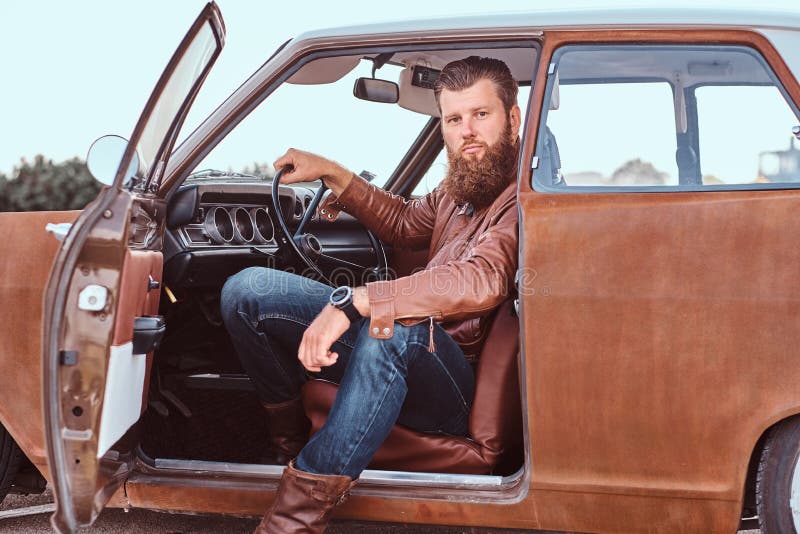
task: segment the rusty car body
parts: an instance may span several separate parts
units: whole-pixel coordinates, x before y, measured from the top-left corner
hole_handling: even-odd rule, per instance
[[[276,189],[279,214],[270,203],[273,184],[256,173],[201,172],[208,157],[285,87],[304,86],[323,102],[328,89],[363,66],[375,75],[398,73],[399,105],[362,102],[365,118],[378,106],[422,120],[380,185],[407,198],[437,166],[443,147],[429,80],[449,60],[479,53],[505,60],[523,88],[520,100],[524,118],[518,176],[520,270],[514,315],[506,305],[505,328],[482,353],[490,375],[493,352],[513,351],[512,363],[483,394],[493,406],[472,421],[500,458],[484,472],[389,462],[367,470],[337,517],[376,521],[543,530],[731,532],[756,514],[764,530],[796,529],[800,398],[800,277],[800,177],[795,140],[800,132],[800,11],[646,8],[561,11],[417,21],[313,31],[288,41],[180,144],[175,141],[188,109],[224,43],[225,29],[217,6],[209,3],[173,57],[131,137],[112,183],[82,212],[0,213],[3,257],[0,295],[8,310],[0,330],[0,421],[33,469],[53,485],[58,505],[53,524],[64,532],[92,522],[106,505],[182,512],[260,515],[272,499],[282,468],[258,460],[258,411],[214,308],[224,279],[243,267],[268,264],[285,269],[276,215],[294,229],[303,219],[329,255],[357,265],[375,265],[384,251],[393,270],[401,275],[420,265],[426,251],[393,251],[373,241],[356,220],[344,215],[333,224],[313,218],[315,186]],[[162,318],[145,324],[167,332],[160,344],[134,350],[138,318]],[[46,223],[74,223],[62,244],[44,232]],[[260,130],[275,154],[290,142]],[[499,419],[506,417],[503,443],[491,444]],[[376,121],[363,135],[376,136],[394,124]],[[328,139],[342,135],[329,124]],[[326,129],[325,116],[313,128]]]

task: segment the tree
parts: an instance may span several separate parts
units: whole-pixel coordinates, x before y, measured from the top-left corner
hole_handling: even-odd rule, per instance
[[[626,162],[613,172],[608,184],[627,186],[650,185],[664,185],[667,177],[667,173],[659,171],[649,162],[642,161],[640,157]]]
[[[274,177],[274,171],[271,164],[262,162],[263,163],[254,162],[252,167],[250,166],[245,166],[243,170],[239,171],[245,174],[250,174],[255,175],[267,179]]]
[[[57,164],[41,155],[36,155],[32,163],[22,158],[20,165],[14,168],[11,180],[0,173],[0,211],[42,211],[75,210],[82,209],[99,194],[101,186],[89,173],[84,161],[76,157]]]

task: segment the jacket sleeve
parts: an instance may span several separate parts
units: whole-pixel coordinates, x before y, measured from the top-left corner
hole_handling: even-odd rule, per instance
[[[367,284],[371,310],[370,333],[373,338],[388,339],[393,335],[394,321],[401,319],[430,319],[440,321],[462,320],[482,315],[497,306],[509,296],[518,261],[518,214],[514,197],[495,215],[486,230],[478,236],[472,249],[461,259],[393,280],[375,282]]]
[[[412,248],[423,248],[430,243],[436,216],[436,205],[439,199],[438,190],[418,199],[409,200],[376,187],[357,175],[353,175],[351,182],[338,197],[331,194],[321,203],[318,212],[321,220],[334,221],[341,210],[353,215],[381,239],[395,247]]]

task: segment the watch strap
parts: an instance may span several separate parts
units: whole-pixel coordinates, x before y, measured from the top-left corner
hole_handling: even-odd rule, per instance
[[[346,286],[342,286],[335,289],[332,293],[329,300],[331,305],[345,313],[351,323],[356,320],[362,318],[362,317],[358,310],[353,303],[353,292],[352,288]]]
[[[351,300],[343,306],[338,309],[342,310],[346,315],[351,323],[357,320],[362,318],[362,316]]]

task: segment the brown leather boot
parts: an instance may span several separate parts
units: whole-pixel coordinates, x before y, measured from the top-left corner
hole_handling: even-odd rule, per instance
[[[313,474],[296,469],[292,460],[284,471],[273,503],[256,529],[254,534],[320,534],[324,532],[333,510],[347,499],[350,490],[356,482],[346,476]]]
[[[306,416],[300,397],[285,402],[276,404],[261,403],[267,416],[267,422],[270,434],[269,447],[274,455],[276,464],[286,465],[292,459],[296,457],[309,438],[310,422]]]

